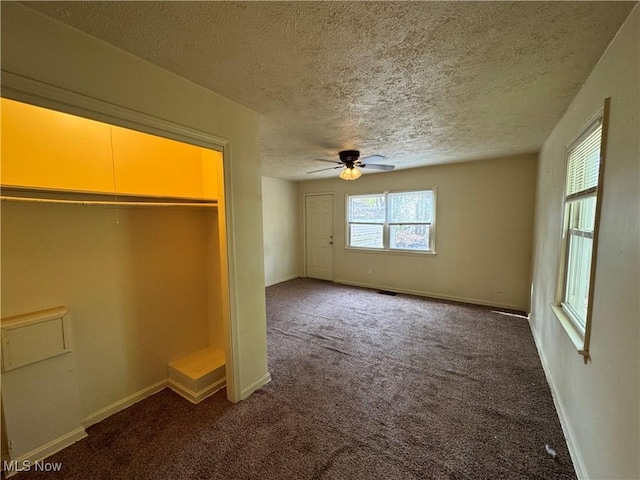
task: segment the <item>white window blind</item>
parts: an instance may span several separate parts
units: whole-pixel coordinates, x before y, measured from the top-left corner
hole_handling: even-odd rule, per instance
[[[585,133],[569,153],[567,183],[567,197],[571,197],[581,193],[585,193],[597,186],[600,160],[600,147],[602,132],[602,125],[599,119]]]

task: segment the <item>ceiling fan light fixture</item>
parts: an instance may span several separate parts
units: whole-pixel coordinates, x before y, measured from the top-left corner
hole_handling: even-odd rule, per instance
[[[366,167],[371,170],[378,170],[389,171],[394,169],[393,165],[380,164],[376,162],[385,160],[385,157],[381,155],[372,155],[360,160],[360,152],[357,150],[345,150],[339,152],[340,161],[324,159],[315,159],[315,160],[333,164],[335,166],[307,172],[309,174],[329,170],[340,169],[339,178],[349,181],[358,179],[362,174],[361,169]]]
[[[339,175],[341,179],[349,181],[358,179],[362,174],[360,170],[358,168],[354,167],[347,167],[343,169]]]

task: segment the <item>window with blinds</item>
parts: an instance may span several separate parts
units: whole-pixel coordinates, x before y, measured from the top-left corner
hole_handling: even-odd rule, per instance
[[[568,150],[565,205],[565,225],[564,238],[565,256],[564,283],[561,302],[561,306],[582,336],[585,334],[589,312],[590,293],[594,246],[594,236],[600,167],[602,128],[602,116],[592,123]]]
[[[563,203],[564,210],[560,260],[558,266],[558,271],[555,300],[550,307],[586,364],[590,357],[589,352],[594,299],[600,218],[604,177],[609,112],[611,99],[605,97],[603,107],[592,116],[586,127],[566,149],[566,169],[565,192]]]
[[[392,251],[396,250],[410,252],[435,253],[434,240],[435,216],[435,191],[431,190],[373,194],[365,195],[352,195],[348,197],[347,208],[347,248],[370,249]]]
[[[598,232],[600,228],[600,208],[602,201],[602,188],[607,138],[607,129],[611,99],[606,97],[602,110],[591,118],[594,119],[567,149],[566,164],[567,168],[564,203],[564,228],[562,238],[562,254],[558,272],[558,283],[556,291],[556,301],[550,306],[586,364],[589,359],[589,345],[591,341],[591,329],[594,293],[596,259],[598,251]]]

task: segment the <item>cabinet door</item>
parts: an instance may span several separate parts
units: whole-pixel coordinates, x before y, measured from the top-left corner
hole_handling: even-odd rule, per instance
[[[112,126],[114,162],[117,193],[123,194],[204,199],[215,198],[215,192],[210,186],[207,173],[207,182],[204,181],[205,169],[201,148],[191,145],[119,127]]]
[[[203,197],[208,200],[220,200],[219,195],[223,194],[220,185],[223,179],[222,166],[222,153],[217,151],[203,148],[201,148],[202,175]]]
[[[112,193],[114,189],[109,125],[79,117],[2,98],[1,123],[2,147],[1,180],[2,186],[10,186],[88,192],[101,192]]]

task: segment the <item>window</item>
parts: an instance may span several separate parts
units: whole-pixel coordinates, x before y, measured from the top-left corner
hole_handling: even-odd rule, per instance
[[[347,246],[351,248],[410,251],[434,253],[435,195],[433,190],[387,193],[349,196],[347,204],[348,212]]]
[[[564,224],[562,244],[563,251],[557,304],[554,309],[579,351],[587,362],[589,340],[591,309],[593,297],[593,283],[597,246],[597,235],[603,173],[603,136],[604,116],[602,112],[578,137],[567,150],[567,167],[564,202]]]

